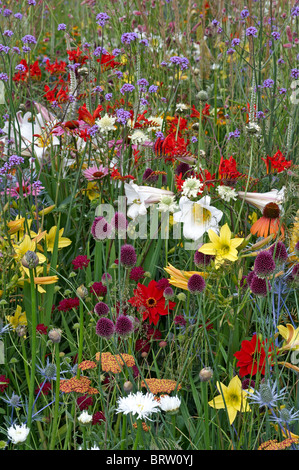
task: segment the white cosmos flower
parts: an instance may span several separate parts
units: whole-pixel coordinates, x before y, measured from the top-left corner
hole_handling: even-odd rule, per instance
[[[115,125],[116,118],[114,117],[110,117],[107,113],[100,119],[96,120],[96,124],[99,128],[101,133],[108,133],[109,131],[113,131],[116,129],[114,123]]]
[[[159,402],[159,406],[163,411],[168,412],[174,412],[178,410],[181,404],[181,401],[179,397],[177,396],[173,396],[173,397],[166,395],[165,396],[161,396]]]
[[[155,399],[153,393],[148,393],[144,394],[138,391],[137,393],[133,394],[131,393],[127,396],[118,398],[117,405],[118,403],[118,408],[116,409],[116,413],[122,413],[126,415],[130,413],[133,415],[137,415],[137,419],[148,419],[150,420],[149,416],[153,413],[160,412],[159,408],[158,403]]]
[[[190,198],[191,197],[197,197],[198,193],[203,186],[203,184],[197,178],[192,176],[192,177],[186,179],[183,184],[182,189],[182,194]]]
[[[164,190],[147,186],[139,186],[131,181],[128,185],[126,182],[124,186],[125,190],[125,194],[127,198],[127,203],[129,207],[127,212],[128,218],[135,219],[139,215],[145,215],[148,207],[152,204],[160,202],[162,196],[174,196],[174,193],[172,191]]]
[[[237,198],[237,194],[234,188],[232,188],[228,186],[223,185],[219,185],[216,189],[221,199],[222,199],[227,202],[230,202],[230,200],[234,200],[234,202]]]
[[[184,237],[195,241],[200,239],[204,233],[211,229],[216,232],[218,232],[218,226],[223,214],[223,212],[210,205],[211,197],[206,196],[197,201],[192,201],[183,195],[179,202],[180,211],[173,214],[174,222],[183,222],[183,231]]]
[[[7,433],[8,437],[14,445],[15,444],[25,442],[27,438],[30,431],[30,428],[27,427],[25,423],[21,424],[23,425],[12,425],[12,426],[8,428]]]

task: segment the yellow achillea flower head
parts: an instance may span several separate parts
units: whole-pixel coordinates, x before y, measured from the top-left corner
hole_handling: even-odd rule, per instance
[[[221,265],[226,260],[234,262],[238,259],[238,252],[236,248],[241,245],[245,238],[231,238],[231,231],[228,226],[228,224],[226,224],[221,227],[219,237],[211,228],[208,233],[211,243],[204,244],[198,251],[205,254],[215,256],[215,268],[218,269]]]
[[[241,382],[238,376],[235,376],[230,382],[228,386],[227,386],[217,381],[217,388],[221,394],[214,398],[207,404],[212,407],[216,409],[226,409],[229,417],[230,424],[232,424],[237,414],[237,411],[244,412],[250,411],[250,408],[247,402],[246,393],[242,388]]]

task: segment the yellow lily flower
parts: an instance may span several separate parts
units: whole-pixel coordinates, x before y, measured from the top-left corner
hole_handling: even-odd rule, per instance
[[[280,334],[285,340],[282,347],[281,346],[280,351],[293,350],[293,351],[298,350],[299,350],[299,326],[296,330],[291,324],[286,324],[286,326],[280,325],[279,324],[277,328]]]
[[[217,388],[221,394],[214,398],[207,404],[212,407],[216,409],[227,409],[230,424],[232,424],[236,417],[237,411],[244,412],[250,411],[250,408],[247,402],[246,391],[242,389],[241,381],[238,376],[235,376],[230,382],[228,386],[227,386],[217,381]]]
[[[228,224],[221,227],[219,237],[212,229],[208,230],[208,233],[211,243],[207,243],[200,247],[198,251],[205,254],[215,256],[215,267],[217,270],[226,259],[233,262],[238,259],[238,252],[236,248],[241,245],[245,238],[231,238],[231,231],[228,226]]]
[[[27,251],[36,251],[36,245],[39,240],[45,235],[45,231],[37,237],[32,240],[28,234],[27,233],[24,237],[21,243],[17,244],[14,245],[15,257],[17,260],[21,260]],[[36,254],[37,254],[40,263],[44,263],[46,261],[46,257],[41,253],[37,252]]]
[[[46,235],[47,251],[53,252],[54,247],[55,243],[56,234],[57,230],[57,226],[53,226],[50,230]],[[58,249],[63,248],[69,246],[72,242],[69,238],[63,237],[64,228],[63,228],[59,230],[58,247]]]
[[[6,317],[7,320],[10,324],[11,326],[15,331],[18,326],[26,326],[27,324],[26,312],[22,312],[22,309],[20,305],[18,305],[14,314],[15,315],[7,316]]]
[[[203,277],[207,277],[207,273],[194,271],[182,271],[176,268],[169,264],[168,267],[164,268],[165,271],[171,276],[169,280],[169,283],[174,286],[185,290],[188,290],[188,281],[190,277],[194,274],[198,274],[202,276]]]
[[[18,215],[17,217],[14,221],[10,221],[7,223],[8,231],[9,235],[12,235],[22,230],[23,232],[24,221],[25,223],[25,218],[20,218]]]

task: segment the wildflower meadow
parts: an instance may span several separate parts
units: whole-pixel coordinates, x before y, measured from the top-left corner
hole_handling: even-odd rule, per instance
[[[113,464],[124,463],[122,455],[139,456],[139,451],[156,452],[156,462],[159,455],[171,451],[181,458],[176,463],[192,466],[191,453],[197,451],[299,450],[299,208],[298,204],[299,2],[295,0],[125,0],[1,0],[0,9],[0,448],[5,451],[98,450],[113,453]]]

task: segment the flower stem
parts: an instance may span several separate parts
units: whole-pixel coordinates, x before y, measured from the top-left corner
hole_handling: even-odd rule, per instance
[[[56,343],[55,346],[56,371],[55,398],[54,414],[53,421],[52,434],[50,446],[50,450],[54,450],[57,431],[58,416],[59,410],[60,385],[60,362],[59,347],[59,343]]]
[[[27,426],[30,428],[32,420],[33,407],[34,395],[35,371],[36,367],[36,327],[37,323],[36,312],[36,294],[34,280],[34,276],[33,269],[30,269],[30,279],[31,301],[31,371],[29,391],[28,415],[27,420]]]

